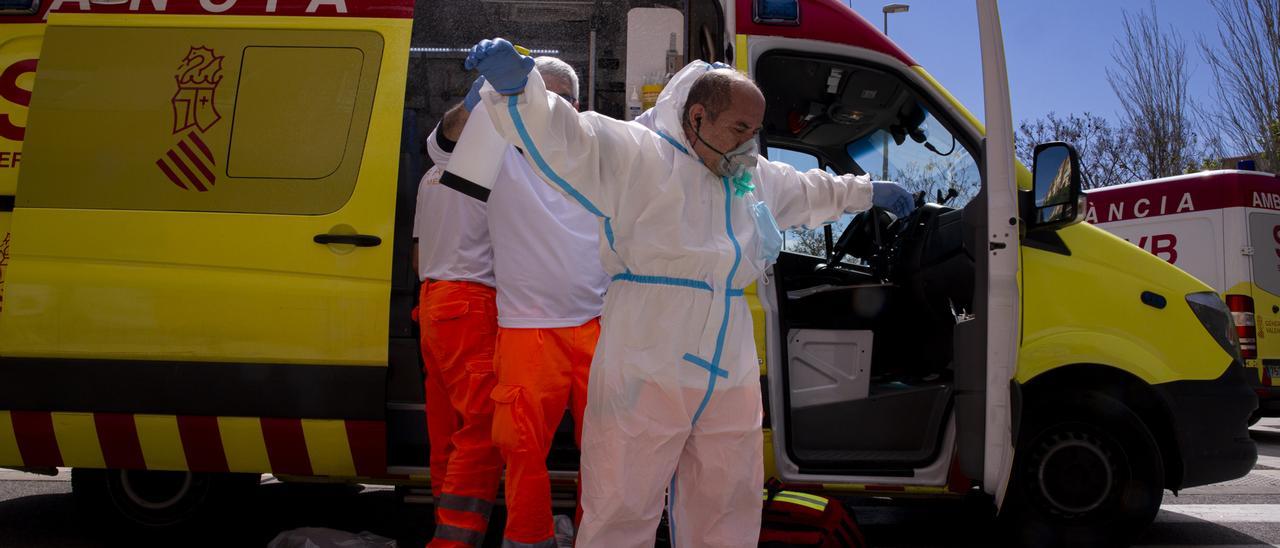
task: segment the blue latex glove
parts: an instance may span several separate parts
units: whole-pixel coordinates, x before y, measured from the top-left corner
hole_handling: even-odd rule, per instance
[[[493,40],[483,40],[473,47],[464,64],[467,70],[478,69],[497,91],[507,95],[516,94],[522,91],[527,82],[528,75],[535,65],[533,58],[519,54],[511,43],[500,37]]]
[[[915,208],[914,196],[903,187],[893,182],[875,181],[873,185],[873,194],[872,201],[873,205],[885,209],[899,218],[907,217]]]
[[[467,112],[471,112],[481,99],[480,92],[486,81],[485,76],[479,76],[472,85],[468,93],[464,99],[463,105]]]

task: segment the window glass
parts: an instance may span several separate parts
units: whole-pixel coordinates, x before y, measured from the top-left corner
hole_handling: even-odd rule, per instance
[[[363,59],[360,50],[349,48],[294,48],[246,47],[243,59],[228,161],[228,176],[241,178],[319,179],[332,174],[342,162],[353,115]]]
[[[980,178],[977,164],[969,153],[923,104],[915,103],[916,116],[921,122],[912,129],[897,125],[875,131],[849,144],[847,151],[855,163],[875,180],[889,180],[901,184],[913,193],[924,190],[927,202],[936,202],[940,190],[944,196],[954,187],[958,195],[946,201],[945,206],[962,208],[980,189]]]
[[[807,229],[802,227],[783,231],[784,251],[820,257],[826,257],[825,231],[823,227],[811,227]],[[816,156],[803,152],[771,147],[768,151],[768,159],[785,163],[801,171],[820,168],[820,163]],[[832,224],[834,234],[839,235],[854,215],[846,214]],[[828,166],[822,168],[829,173],[835,175],[835,171]],[[850,262],[854,259],[846,257],[845,262]]]

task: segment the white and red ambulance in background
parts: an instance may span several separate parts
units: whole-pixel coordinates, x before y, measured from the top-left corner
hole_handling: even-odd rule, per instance
[[[1187,271],[1220,292],[1233,313],[1246,365],[1257,370],[1261,384],[1257,389],[1260,402],[1251,424],[1264,416],[1280,416],[1280,176],[1258,171],[1218,170],[1133,183],[1087,191],[1086,220]]]

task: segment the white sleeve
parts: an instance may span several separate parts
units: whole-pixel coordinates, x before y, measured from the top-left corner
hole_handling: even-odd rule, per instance
[[[427,139],[427,148],[428,154],[434,164],[444,167],[447,165],[456,142],[446,140],[440,132],[440,124],[437,124]]]
[[[657,159],[661,145],[658,137],[646,128],[591,112],[579,113],[568,103],[547,92],[539,73],[535,70],[530,73],[524,92],[505,97],[486,85],[482,93],[482,99],[498,133],[509,142],[527,153],[531,165],[541,178],[598,216],[611,217],[618,208],[618,202],[629,184],[646,174],[641,164]]]
[[[843,175],[837,176],[818,169],[801,172],[783,162],[770,162],[760,157],[757,172],[759,179],[760,194],[768,205],[780,227],[785,229],[803,226],[814,227],[837,220],[843,213],[863,211],[872,206],[872,186],[869,176]]]
[[[633,123],[637,123],[651,130],[656,131],[658,130],[657,125],[657,118],[656,109],[650,108],[643,112],[632,121]]]
[[[430,174],[429,172],[420,179],[415,206],[414,222],[412,236],[416,239],[422,239],[422,225],[425,207],[427,183]]]

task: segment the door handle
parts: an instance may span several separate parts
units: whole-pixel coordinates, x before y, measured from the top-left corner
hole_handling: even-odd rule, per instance
[[[380,245],[382,241],[380,237],[372,235],[356,234],[326,234],[318,234],[313,237],[313,241],[318,244],[346,244],[353,245],[357,247],[374,247]]]

